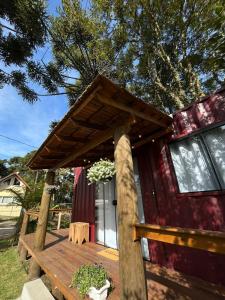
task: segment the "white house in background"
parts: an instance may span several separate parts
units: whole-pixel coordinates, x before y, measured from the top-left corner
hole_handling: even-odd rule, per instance
[[[16,205],[15,202],[16,198],[18,194],[23,197],[25,196],[26,189],[31,187],[25,182],[25,180],[19,175],[18,171],[13,173],[3,178],[0,178],[0,216],[19,216],[21,210],[21,206]]]

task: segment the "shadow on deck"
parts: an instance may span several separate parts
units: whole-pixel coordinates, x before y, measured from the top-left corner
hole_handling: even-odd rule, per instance
[[[72,275],[74,271],[84,264],[101,263],[107,271],[113,282],[115,288],[108,299],[119,299],[119,291],[120,287],[119,280],[119,262],[102,256],[97,253],[107,248],[94,243],[85,243],[81,246],[75,245],[68,241],[68,229],[61,229],[47,233],[45,247],[44,251],[40,252],[34,252],[33,248],[34,242],[34,234],[28,234],[20,238],[23,245],[28,251],[30,255],[34,258],[57,288],[61,291],[65,298],[69,300],[80,299],[79,295],[75,289],[69,287]],[[181,273],[154,265],[146,261],[146,271],[148,290],[148,300],[162,300],[169,299],[178,300],[189,299],[198,300],[205,299],[203,300],[225,299],[225,289],[201,280],[181,274]]]

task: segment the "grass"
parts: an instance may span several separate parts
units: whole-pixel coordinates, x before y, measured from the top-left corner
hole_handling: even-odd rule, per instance
[[[11,242],[7,240],[2,240],[0,243],[0,264],[1,268],[0,277],[0,300],[14,300],[20,296],[22,289],[23,285],[27,279],[27,275],[22,265],[19,260],[16,247],[8,247],[6,250],[5,247],[9,246]]]

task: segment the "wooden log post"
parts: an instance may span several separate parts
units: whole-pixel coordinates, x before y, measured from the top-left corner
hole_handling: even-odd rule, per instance
[[[57,231],[58,229],[59,231],[61,224],[62,212],[59,212],[58,217]]]
[[[30,215],[25,212],[23,218],[23,220],[20,233],[20,238],[24,238],[23,237],[27,232],[30,216]],[[26,248],[25,248],[20,240],[19,241],[18,246],[18,250],[20,258],[20,262],[21,260],[22,262],[26,260],[28,252]]]
[[[129,130],[129,126],[121,126],[116,129],[114,134],[115,144],[115,148],[114,155],[115,159],[116,175],[117,199],[118,224],[119,246],[119,270],[121,290],[120,300],[147,300],[147,290],[145,272],[140,240],[133,242],[133,228],[134,224],[139,222],[138,221],[137,191],[134,179],[133,162],[130,141],[128,134]]]
[[[28,224],[29,224],[29,220],[30,216],[25,212],[27,211],[23,212],[23,219],[20,232],[20,237],[24,236],[27,232]],[[21,242],[20,241],[19,239],[18,246],[18,250],[19,254],[22,248],[23,247]]]
[[[54,183],[55,173],[54,171],[48,171],[46,177],[42,196],[40,210],[39,214],[37,227],[35,237],[34,247],[34,251],[42,251],[44,247],[46,235],[47,226],[49,210],[50,203],[51,197],[51,190],[50,192],[51,187]],[[41,271],[40,267],[34,259],[32,259],[31,265],[29,271],[29,279],[32,280],[37,278],[40,277],[40,271]]]

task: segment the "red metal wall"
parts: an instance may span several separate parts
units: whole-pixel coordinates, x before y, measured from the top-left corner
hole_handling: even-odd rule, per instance
[[[225,191],[221,192],[179,193],[168,147],[168,138],[144,146],[137,154],[142,190],[143,201],[146,223],[213,230],[225,231]],[[170,245],[157,242],[149,242],[150,252],[152,262],[172,268],[190,275],[197,276],[205,280],[225,285],[225,256],[207,253],[206,251],[198,250]],[[169,139],[176,139],[212,124],[225,121],[225,90],[221,92],[195,103],[191,106],[174,114],[174,135]],[[94,201],[95,195],[94,186],[87,185],[87,180],[84,171],[82,173],[80,168],[75,169],[75,187],[73,207],[73,221],[85,221],[91,224],[92,231],[91,236],[94,242],[95,205]]]
[[[168,139],[161,140],[147,145],[141,149],[138,154],[139,172],[140,172],[143,198],[146,222],[154,224],[192,228],[225,231],[225,191],[215,192],[187,193],[179,193],[168,147]],[[190,275],[197,276],[205,280],[225,285],[225,256],[213,254],[200,250],[196,250],[185,247],[181,247],[152,241],[149,244],[152,262],[172,268]],[[173,140],[215,123],[225,122],[225,90],[215,95],[207,98],[175,114],[173,124],[175,128],[175,133],[172,137]]]
[[[74,171],[74,179],[75,177],[74,186],[74,195],[72,211],[72,222],[88,222],[90,225],[90,237],[91,241],[95,242],[95,187],[92,183],[92,185],[88,185],[88,182],[86,176],[86,172],[81,167],[79,168],[75,168]]]

